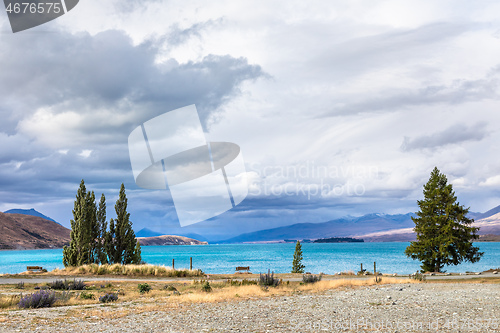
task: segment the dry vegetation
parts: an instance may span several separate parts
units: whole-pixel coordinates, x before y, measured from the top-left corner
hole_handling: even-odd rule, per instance
[[[194,303],[232,301],[247,299],[288,295],[305,292],[310,293],[316,293],[328,290],[349,287],[369,286],[377,284],[412,283],[419,283],[413,280],[398,278],[385,277],[377,283],[372,279],[367,280],[355,279],[344,279],[326,280],[311,284],[305,284],[298,282],[285,282],[276,287],[263,287],[256,284],[256,280],[228,280],[221,282],[210,282],[211,292],[203,291],[204,280],[196,280],[171,283],[163,282],[149,282],[152,291],[140,294],[137,282],[122,281],[110,283],[105,281],[99,282],[86,283],[87,287],[86,291],[69,291],[69,298],[57,301],[54,306],[89,305],[98,305],[100,296],[113,293],[118,295],[118,301],[100,305],[108,310],[103,312],[101,308],[95,309],[96,313],[91,315],[106,318],[125,316],[128,312],[127,306],[141,304],[141,311],[151,311],[175,307],[185,303]],[[20,294],[26,295],[35,292],[35,287],[46,287],[48,284],[25,284],[24,289],[20,290],[13,285],[0,285],[0,309],[17,309],[17,304],[20,299]],[[93,299],[82,299],[82,293],[94,295]],[[118,312],[112,310],[119,304],[120,308]]]
[[[205,275],[201,270],[177,269],[172,269],[171,267],[151,265],[120,265],[122,264],[104,265],[91,264],[77,267],[67,267],[63,269],[55,269],[52,271],[44,273],[38,273],[26,272],[20,275],[24,275],[60,276],[99,275],[107,276],[108,275],[117,276],[150,277],[152,276],[159,277],[201,277]]]

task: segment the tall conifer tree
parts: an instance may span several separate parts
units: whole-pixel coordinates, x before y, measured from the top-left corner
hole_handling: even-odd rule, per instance
[[[479,248],[473,246],[472,241],[479,238],[477,232],[479,228],[471,226],[474,220],[467,217],[469,209],[459,205],[451,184],[447,184],[447,177],[439,171],[437,167],[431,173],[429,181],[424,186],[424,199],[417,202],[420,209],[412,219],[415,224],[414,230],[417,236],[417,240],[411,243],[405,250],[405,254],[409,257],[420,260],[422,271],[440,272],[445,265],[457,265],[464,261],[477,262],[484,253],[479,252]]]

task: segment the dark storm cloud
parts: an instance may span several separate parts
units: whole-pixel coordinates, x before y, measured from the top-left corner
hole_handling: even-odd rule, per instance
[[[403,151],[410,151],[418,149],[431,149],[452,144],[457,144],[469,141],[482,141],[488,134],[485,123],[479,123],[469,127],[463,124],[458,124],[450,127],[440,132],[429,135],[425,135],[413,138],[405,137],[400,149]]]
[[[0,56],[0,68],[2,75],[0,83],[0,109],[5,120],[0,126],[3,131],[11,132],[18,121],[42,107],[50,107],[52,112],[73,111],[86,114],[97,108],[105,108],[120,112],[130,112],[135,113],[129,121],[134,123],[122,124],[129,129],[136,122],[142,122],[157,114],[190,104],[197,103],[204,122],[213,111],[225,101],[238,93],[238,86],[242,81],[259,77],[264,74],[259,66],[249,65],[246,59],[227,56],[210,55],[197,62],[178,63],[175,59],[159,65],[155,63],[159,45],[152,41],[146,41],[138,45],[133,45],[132,40],[121,31],[105,31],[94,36],[84,33],[74,35],[66,33],[48,34],[29,34],[17,36],[3,35]],[[114,127],[107,124],[97,124],[90,119],[81,123],[87,132],[93,129],[105,130]]]

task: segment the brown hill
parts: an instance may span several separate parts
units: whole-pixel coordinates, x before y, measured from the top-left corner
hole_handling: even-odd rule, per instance
[[[149,237],[139,237],[137,238],[139,242],[142,246],[159,245],[205,245],[209,243],[181,236],[165,235],[161,236]]]
[[[5,213],[0,213],[0,249],[32,249],[55,248],[60,248],[69,243],[70,237],[70,230],[57,223],[35,216]]]

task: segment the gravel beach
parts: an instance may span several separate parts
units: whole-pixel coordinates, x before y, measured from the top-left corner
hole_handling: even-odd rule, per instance
[[[303,294],[255,299],[248,299],[217,303],[199,303],[183,304],[155,310],[153,304],[145,305],[132,302],[108,306],[94,305],[49,308],[45,309],[5,311],[0,312],[0,332],[193,332],[407,332],[500,332],[500,285],[480,283],[423,283],[419,284],[397,284],[350,288],[342,288],[316,294]]]

